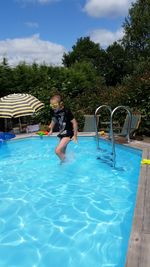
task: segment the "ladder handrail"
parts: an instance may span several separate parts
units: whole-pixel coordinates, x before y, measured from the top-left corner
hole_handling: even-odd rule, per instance
[[[130,133],[132,117],[132,113],[130,109],[131,108],[129,108],[125,106],[118,106],[112,110],[110,106],[106,105],[100,105],[95,111],[94,117],[95,121],[95,128],[97,144],[97,149],[101,149],[99,147],[99,142],[98,127],[97,115],[98,111],[102,108],[107,108],[110,112],[110,134],[112,146],[112,157],[113,167],[115,167],[116,160],[115,143],[113,127],[113,117],[115,112],[119,109],[125,109],[127,112],[129,117],[127,131],[127,136],[128,144],[130,141]]]
[[[111,125],[111,116],[112,110],[110,106],[106,105],[102,105],[98,107],[95,111],[94,117],[95,119],[95,129],[96,135],[97,145],[97,149],[99,149],[99,138],[97,126],[98,126],[97,115],[98,111],[102,108],[107,108],[110,112],[110,123]],[[110,125],[110,129],[112,129],[112,126]]]
[[[102,105],[100,106],[96,109],[95,114],[96,115],[99,110],[103,107],[104,107],[108,108],[111,113],[112,111],[112,110],[110,106],[106,105]]]
[[[118,107],[114,108],[111,114],[111,118],[112,124],[113,126],[113,116],[116,111],[116,110],[121,109],[125,109],[127,112],[129,116],[128,124],[127,131],[127,139],[129,144],[130,140],[130,135],[131,125],[132,117],[132,113],[130,109],[131,108],[129,108],[125,106],[116,106]]]
[[[130,109],[131,108],[129,108],[125,106],[116,106],[118,107],[114,108],[111,114],[111,133],[112,137],[111,135],[112,143],[112,148],[113,162],[114,165],[112,166],[115,167],[116,155],[115,150],[114,139],[113,124],[113,116],[115,112],[119,109],[125,109],[127,112],[129,116],[129,118],[127,130],[127,139],[129,144],[130,140],[130,131],[131,127],[132,113]]]

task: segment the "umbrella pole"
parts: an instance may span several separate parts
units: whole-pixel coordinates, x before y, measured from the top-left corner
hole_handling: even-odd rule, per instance
[[[11,130],[12,132],[13,128],[12,118],[10,120]]]
[[[19,116],[19,124],[20,132],[22,132],[21,120]]]
[[[7,130],[7,119],[5,117],[4,122],[4,127],[6,133]]]

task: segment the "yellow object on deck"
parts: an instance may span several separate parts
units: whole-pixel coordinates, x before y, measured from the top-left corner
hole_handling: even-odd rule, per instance
[[[144,159],[140,162],[143,164],[150,164],[150,159]]]
[[[99,132],[100,136],[105,136],[106,135],[105,131],[101,131]]]

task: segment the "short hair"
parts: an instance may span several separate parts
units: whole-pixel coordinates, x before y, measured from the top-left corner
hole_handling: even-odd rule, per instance
[[[55,95],[54,95],[49,99],[52,100],[56,100],[60,103],[62,100],[62,99],[61,95],[57,94]]]

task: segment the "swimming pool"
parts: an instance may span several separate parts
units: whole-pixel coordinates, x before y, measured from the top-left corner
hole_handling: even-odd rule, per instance
[[[59,161],[54,153],[54,149],[58,141],[55,137],[46,137],[42,138],[37,137],[21,140],[16,140],[1,144],[0,149],[0,266],[5,267],[120,267],[124,267],[135,204],[136,195],[141,156],[141,151],[117,145],[117,168],[114,169],[102,161],[97,159],[96,143],[94,137],[81,137],[78,144],[71,142],[68,147],[67,154],[68,162],[64,164],[60,165]],[[111,145],[107,142],[101,140],[101,147],[110,151]]]

